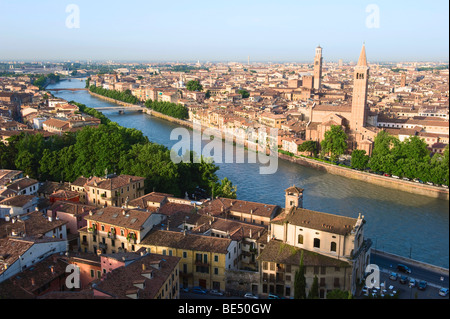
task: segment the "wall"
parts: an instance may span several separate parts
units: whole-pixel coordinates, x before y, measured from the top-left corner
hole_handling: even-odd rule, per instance
[[[435,187],[417,183],[400,180],[359,171],[335,165],[325,163],[305,158],[293,158],[279,153],[279,158],[305,166],[324,171],[328,173],[333,174],[366,182],[388,188],[429,197],[447,200],[449,200],[449,191]]]

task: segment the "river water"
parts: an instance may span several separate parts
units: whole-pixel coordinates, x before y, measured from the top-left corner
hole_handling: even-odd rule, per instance
[[[217,174],[220,178],[228,177],[237,188],[238,199],[277,205],[284,207],[285,199],[283,191],[294,184],[305,189],[303,207],[312,210],[356,218],[361,213],[367,221],[365,231],[365,236],[372,239],[374,248],[442,267],[449,268],[449,201],[441,200],[394,190],[326,173],[279,159],[277,173],[270,175],[261,175],[259,164],[217,163],[220,168]],[[115,111],[102,111],[108,118],[124,127],[135,128],[141,131],[152,141],[170,148],[179,141],[170,139],[171,132],[179,126],[143,113],[130,112],[120,115]],[[52,94],[68,101],[75,101],[93,108],[114,106],[116,105],[94,97],[86,91],[59,91]],[[46,88],[83,88],[86,82],[77,80],[59,82]]]

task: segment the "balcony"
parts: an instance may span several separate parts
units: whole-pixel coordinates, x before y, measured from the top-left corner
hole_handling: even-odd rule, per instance
[[[205,267],[209,267],[210,265],[209,263],[205,263],[201,260],[196,260],[195,263],[196,266]]]

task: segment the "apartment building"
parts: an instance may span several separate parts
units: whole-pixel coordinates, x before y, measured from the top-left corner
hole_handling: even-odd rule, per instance
[[[79,230],[80,242],[81,251],[102,254],[108,254],[120,252],[130,252],[137,251],[141,241],[150,231],[155,225],[159,224],[166,219],[164,215],[154,212],[150,212],[146,210],[130,209],[115,207],[106,207],[95,212],[89,211],[88,215],[84,217],[87,222],[87,226]]]
[[[141,177],[126,175],[116,175],[112,174],[104,177],[93,177],[87,180],[84,186],[84,191],[86,195],[86,204],[95,205],[99,207],[106,206],[122,206],[127,204],[127,201],[138,198],[144,195],[144,182],[145,178]],[[73,187],[80,190],[82,189],[78,185]]]
[[[180,286],[187,287],[199,286],[208,289],[214,289],[225,292],[226,286],[225,278],[227,270],[236,270],[238,262],[238,248],[235,242],[228,238],[222,238],[190,234],[183,232],[178,232],[159,230],[154,230],[139,244],[149,252],[166,256],[175,256],[181,258],[180,263]]]

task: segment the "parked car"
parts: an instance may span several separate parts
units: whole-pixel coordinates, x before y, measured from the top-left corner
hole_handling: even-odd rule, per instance
[[[207,294],[207,291],[204,289],[200,287],[195,287],[193,288],[192,288],[191,292],[194,293],[199,294],[203,294],[203,295]]]
[[[396,281],[398,277],[398,275],[399,274],[392,272],[389,277],[390,280]]]
[[[278,296],[273,294],[269,294],[268,297],[268,299],[282,299]]]
[[[224,294],[223,292],[216,290],[211,290],[210,289],[209,294],[217,296],[223,296]]]
[[[427,182],[427,184],[431,186],[435,186],[434,183],[430,182]]]
[[[448,186],[443,184],[442,186],[441,184],[442,187],[448,189],[450,187]]]
[[[410,181],[410,179],[406,177],[403,177],[403,180],[406,181]]]
[[[391,177],[391,175],[387,173],[386,172],[383,176],[387,177]]]
[[[409,283],[409,287],[412,288],[416,287],[416,280],[414,279],[410,279]]]
[[[427,287],[427,282],[425,281],[420,281],[418,284],[418,289],[421,290],[425,290]]]
[[[179,289],[183,292],[188,293],[189,291],[190,290],[186,287]]]
[[[411,273],[411,270],[407,266],[402,264],[398,264],[397,266],[397,270],[399,270],[401,272],[409,274]]]
[[[244,298],[251,299],[259,299],[259,297],[251,293],[246,293],[244,296]]]
[[[442,288],[441,290],[440,288],[439,295],[444,297],[448,295],[449,293],[449,289],[447,288]]]
[[[392,178],[396,179],[400,179],[400,177],[398,176],[392,175]]]
[[[408,281],[408,277],[403,275],[399,278],[401,279],[399,280],[401,284],[406,284]]]

